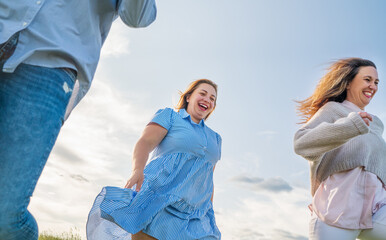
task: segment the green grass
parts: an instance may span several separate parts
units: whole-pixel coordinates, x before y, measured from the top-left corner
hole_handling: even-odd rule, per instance
[[[82,239],[79,235],[75,233],[74,234],[72,230],[68,233],[54,234],[50,232],[44,232],[40,234],[39,239],[40,240],[82,240]]]

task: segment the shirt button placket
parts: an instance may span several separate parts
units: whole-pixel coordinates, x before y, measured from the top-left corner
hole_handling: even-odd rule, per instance
[[[205,153],[206,151],[207,153],[207,149],[208,141],[207,136],[205,132],[205,129],[203,128],[201,128],[204,138],[205,142],[204,144],[205,144],[203,148]]]
[[[36,7],[36,12],[35,10],[33,11],[29,11],[29,12],[26,16],[23,22],[22,23],[22,27],[25,28],[32,20],[36,14],[37,10],[39,10],[41,6],[36,6],[37,5],[41,5],[43,1],[42,0],[37,0],[35,3],[37,4],[35,5],[34,10]]]

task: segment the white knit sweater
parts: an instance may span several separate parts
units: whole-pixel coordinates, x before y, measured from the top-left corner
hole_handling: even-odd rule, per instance
[[[352,169],[357,167],[364,166],[365,170],[373,173],[379,177],[384,184],[386,183],[386,145],[385,141],[382,137],[384,127],[380,119],[372,114],[373,120],[368,127],[358,113],[351,110],[341,103],[330,101],[323,106],[312,118],[295,133],[294,142],[295,152],[309,161],[311,173],[311,192],[313,196],[321,182],[334,173]]]

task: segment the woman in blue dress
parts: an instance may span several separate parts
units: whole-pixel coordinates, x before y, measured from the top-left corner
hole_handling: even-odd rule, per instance
[[[206,126],[204,122],[215,108],[217,96],[217,85],[208,79],[201,79],[193,82],[181,96],[175,112],[172,108],[159,109],[145,129],[135,146],[133,154],[133,170],[125,188],[109,187],[104,187],[96,199],[90,212],[87,224],[87,236],[89,240],[97,240],[116,239],[123,240],[130,239],[137,240],[158,239],[162,240],[221,239],[221,235],[216,225],[212,204],[213,194],[213,172],[216,162],[220,159],[221,151],[221,136]],[[146,165],[148,158],[150,162]]]

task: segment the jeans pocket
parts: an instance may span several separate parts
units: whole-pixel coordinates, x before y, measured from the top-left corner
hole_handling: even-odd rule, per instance
[[[77,77],[77,73],[74,69],[68,68],[61,68],[71,79],[74,83],[75,82]]]

